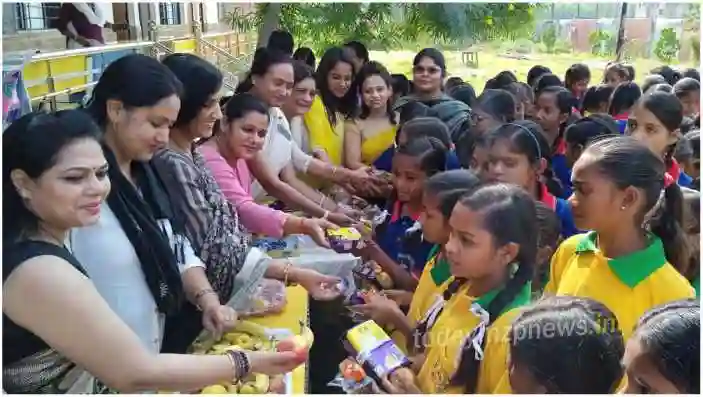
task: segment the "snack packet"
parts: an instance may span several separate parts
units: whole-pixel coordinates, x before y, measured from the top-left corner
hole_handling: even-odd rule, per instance
[[[326,232],[328,240],[332,249],[340,253],[348,252],[356,248],[361,248],[361,244],[363,244],[361,232],[354,228],[340,228],[338,229],[328,229]]]
[[[407,357],[384,330],[373,320],[368,320],[350,329],[346,334],[343,342],[345,347],[352,357],[356,357],[356,362],[360,363],[368,375],[376,382],[380,384],[380,380],[394,371],[402,367],[409,367],[410,361]]]
[[[331,382],[328,383],[328,386],[339,387],[347,394],[372,394],[376,393],[376,390],[373,379],[367,375],[361,365],[350,359],[344,359],[340,365],[340,371]]]

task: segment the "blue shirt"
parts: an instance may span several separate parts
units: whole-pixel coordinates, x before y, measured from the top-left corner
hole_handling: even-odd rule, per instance
[[[373,167],[377,169],[382,171],[391,172],[392,168],[392,162],[395,152],[395,147],[390,147],[384,152],[379,157],[373,164]],[[461,167],[460,163],[455,151],[452,150],[447,153],[446,169],[449,170],[460,169]]]
[[[403,267],[410,273],[418,277],[421,275],[429,254],[434,245],[422,239],[419,244],[408,242],[408,231],[416,222],[419,218],[419,214],[415,214],[411,216],[402,215],[402,204],[396,201],[386,209],[391,213],[386,222],[377,229],[376,242],[379,246],[390,258]]]

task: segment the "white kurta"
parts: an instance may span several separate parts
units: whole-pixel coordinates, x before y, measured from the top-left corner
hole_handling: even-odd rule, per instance
[[[285,166],[292,163],[296,171],[304,173],[306,172],[312,157],[301,150],[291,132],[290,126],[283,112],[278,108],[271,108],[269,112],[270,120],[262,152],[268,166],[272,170],[275,175],[279,175]],[[259,182],[255,181],[252,186],[252,195],[256,201],[264,200],[267,196],[266,192]]]
[[[99,221],[94,225],[73,229],[69,237],[68,247],[84,268],[99,292],[119,317],[137,334],[149,351],[156,354],[160,352],[164,332],[165,316],[158,311],[155,301],[149,289],[138,258],[134,249],[121,227],[117,218],[107,204],[103,202]],[[181,273],[194,266],[205,267],[195,254],[190,244],[186,241],[184,249],[186,264],[178,264]],[[170,222],[165,220],[160,222],[165,225],[169,238],[173,237]]]

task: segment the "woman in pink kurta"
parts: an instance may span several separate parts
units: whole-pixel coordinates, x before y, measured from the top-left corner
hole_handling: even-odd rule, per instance
[[[250,94],[237,94],[230,99],[223,110],[225,116],[213,137],[198,148],[212,174],[224,195],[237,209],[242,224],[251,232],[273,237],[280,237],[291,234],[306,234],[313,238],[318,244],[327,245],[323,229],[335,226],[324,219],[316,219],[304,218],[289,214],[255,203],[251,193],[253,178],[245,162],[254,157],[263,147],[269,121],[268,106]]]

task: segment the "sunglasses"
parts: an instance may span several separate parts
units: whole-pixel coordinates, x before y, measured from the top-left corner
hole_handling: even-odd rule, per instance
[[[442,70],[439,68],[434,66],[428,67],[427,68],[423,66],[417,65],[413,67],[413,69],[414,73],[423,74],[423,73],[432,74],[436,74],[440,72]]]

